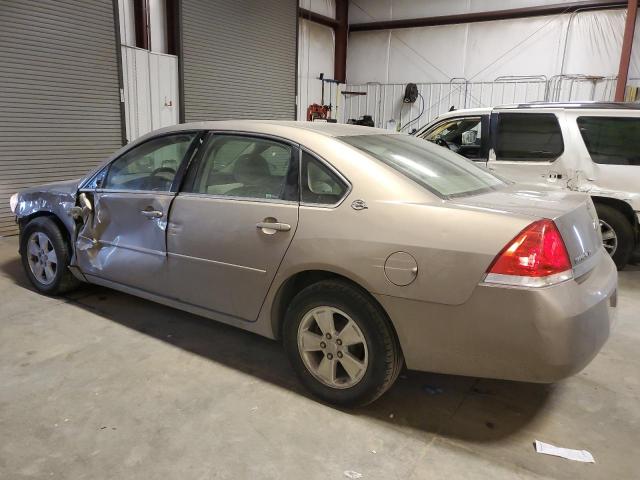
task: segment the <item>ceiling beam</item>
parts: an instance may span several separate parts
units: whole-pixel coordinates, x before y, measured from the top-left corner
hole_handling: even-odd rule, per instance
[[[340,25],[337,20],[303,8],[298,8],[299,17],[301,18],[330,27],[334,29]]]

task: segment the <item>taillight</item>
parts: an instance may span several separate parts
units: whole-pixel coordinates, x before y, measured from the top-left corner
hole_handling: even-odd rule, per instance
[[[572,267],[566,247],[560,233],[552,220],[544,219],[530,224],[511,241],[496,257],[488,269],[484,282],[510,285],[534,287],[548,286],[572,278]]]

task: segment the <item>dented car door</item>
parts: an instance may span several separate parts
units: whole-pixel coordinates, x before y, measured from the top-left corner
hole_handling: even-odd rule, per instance
[[[167,253],[166,244],[166,229],[169,210],[176,193],[183,161],[190,156],[195,148],[197,133],[188,132],[155,137],[127,151],[95,176],[80,192],[80,204],[83,210],[81,227],[76,242],[76,263],[85,276],[97,283],[113,282],[155,294],[165,294]]]

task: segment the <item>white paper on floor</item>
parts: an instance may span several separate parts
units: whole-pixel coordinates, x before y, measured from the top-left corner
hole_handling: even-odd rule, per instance
[[[364,477],[364,475],[358,472],[350,470],[346,470],[348,471],[344,471],[344,475],[347,477],[351,479],[359,479]]]
[[[585,450],[578,450],[559,447],[536,440],[535,441],[535,448],[537,453],[557,456],[580,462],[595,463],[594,458],[591,453]]]

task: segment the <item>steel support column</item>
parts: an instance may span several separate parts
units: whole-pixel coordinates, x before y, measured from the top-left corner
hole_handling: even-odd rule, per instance
[[[346,73],[347,45],[349,28],[348,21],[348,0],[336,0],[336,17],[337,25],[334,29],[335,33],[335,45],[334,68],[334,79],[335,79],[342,83],[346,82]]]
[[[633,43],[635,26],[638,6],[638,0],[628,0],[627,15],[621,53],[615,96],[615,101],[624,101],[630,61]]]

